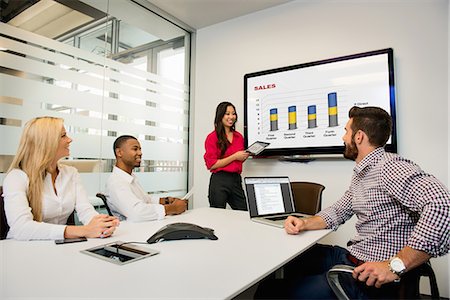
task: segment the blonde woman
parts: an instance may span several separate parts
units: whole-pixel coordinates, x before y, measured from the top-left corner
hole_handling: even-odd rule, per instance
[[[40,117],[31,120],[26,124],[20,141],[20,145],[3,183],[6,216],[10,229],[7,237],[19,240],[42,240],[84,237],[110,237],[119,223],[118,218],[98,214],[88,200],[76,169],[72,167],[58,164],[59,159],[69,155],[69,147],[72,140],[66,133],[62,119],[51,117]],[[69,216],[75,210],[83,226],[69,226],[65,225]]]

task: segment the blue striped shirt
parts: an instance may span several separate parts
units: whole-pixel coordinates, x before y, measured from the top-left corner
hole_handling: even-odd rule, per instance
[[[335,230],[354,215],[357,216],[356,228],[357,234],[350,240],[348,249],[352,255],[363,261],[383,261],[395,255],[406,246],[425,252],[434,257],[444,255],[449,252],[450,219],[449,215],[450,207],[450,194],[448,190],[438,179],[422,170],[414,163],[396,154],[385,152],[384,148],[377,148],[356,165],[349,189],[345,193],[339,201],[317,214],[325,220],[327,227]]]

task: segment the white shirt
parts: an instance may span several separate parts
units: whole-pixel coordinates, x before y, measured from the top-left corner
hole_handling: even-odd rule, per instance
[[[34,221],[27,197],[29,179],[26,173],[19,169],[14,169],[9,172],[5,178],[3,184],[3,191],[5,212],[10,229],[7,237],[19,240],[36,240],[63,239],[67,220],[71,213],[76,210],[78,218],[83,224],[87,224],[94,216],[98,214],[90,203],[81,182],[78,172],[75,168],[63,165],[58,165],[59,172],[55,182],[56,194],[53,188],[51,174],[47,173],[44,182],[42,201],[42,222]]]
[[[135,222],[164,219],[165,214],[165,209],[163,205],[159,204],[159,199],[152,197],[144,191],[137,178],[133,172],[131,175],[114,165],[113,171],[108,180],[106,186],[106,191],[108,198],[108,203],[114,215],[118,216],[121,219],[126,219]]]

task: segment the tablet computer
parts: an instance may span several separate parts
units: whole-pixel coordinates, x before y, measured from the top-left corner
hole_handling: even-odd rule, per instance
[[[246,151],[253,155],[257,155],[263,151],[266,147],[270,145],[270,143],[260,141],[256,141],[246,149]]]

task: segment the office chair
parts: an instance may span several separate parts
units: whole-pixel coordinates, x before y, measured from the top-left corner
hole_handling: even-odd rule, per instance
[[[429,278],[430,284],[430,290],[432,299],[440,299],[439,289],[438,288],[436,276],[433,269],[432,268],[431,263],[432,262],[428,261],[427,262],[418,267],[420,277],[424,276]],[[420,295],[419,284],[419,279],[416,286],[414,287],[418,290],[416,290],[415,294]]]
[[[343,288],[340,283],[339,276],[345,274],[351,274],[349,275],[350,277],[352,273],[354,268],[353,266],[345,265],[334,265],[327,273],[327,280],[330,287],[333,291],[336,296],[339,300],[348,300],[350,299]]]
[[[420,299],[420,278],[423,276],[429,277],[431,296],[432,299],[440,299],[440,297],[436,277],[429,260],[428,261],[410,272],[415,272],[418,276],[412,276],[407,280],[401,280],[396,292],[398,299]],[[341,285],[342,276],[351,276],[354,268],[353,266],[343,265],[336,265],[327,272],[327,279],[330,286],[338,299],[342,300],[346,300],[350,299]],[[378,294],[376,298],[382,297],[383,296]]]
[[[69,216],[67,220],[66,225],[76,225],[75,216],[75,211],[73,211]]]
[[[0,240],[1,240],[5,239],[9,230],[9,225],[8,225],[4,208],[4,206],[3,189],[1,185],[0,188]]]
[[[322,193],[325,188],[326,187],[318,183],[310,182],[291,182],[291,186],[294,203],[296,212],[310,215],[314,215],[321,210],[322,198]],[[287,278],[293,276],[297,271],[292,265],[288,264],[282,268],[275,275],[275,277],[283,277]]]
[[[97,192],[96,197],[100,198],[103,202],[107,211],[109,216],[114,216],[111,211],[108,205],[107,200],[107,196],[102,193],[98,193]]]
[[[322,193],[325,188],[324,186],[318,183],[310,182],[291,182],[291,187],[293,195],[296,211],[297,212],[311,215],[315,215],[317,213],[321,210],[322,198]]]

